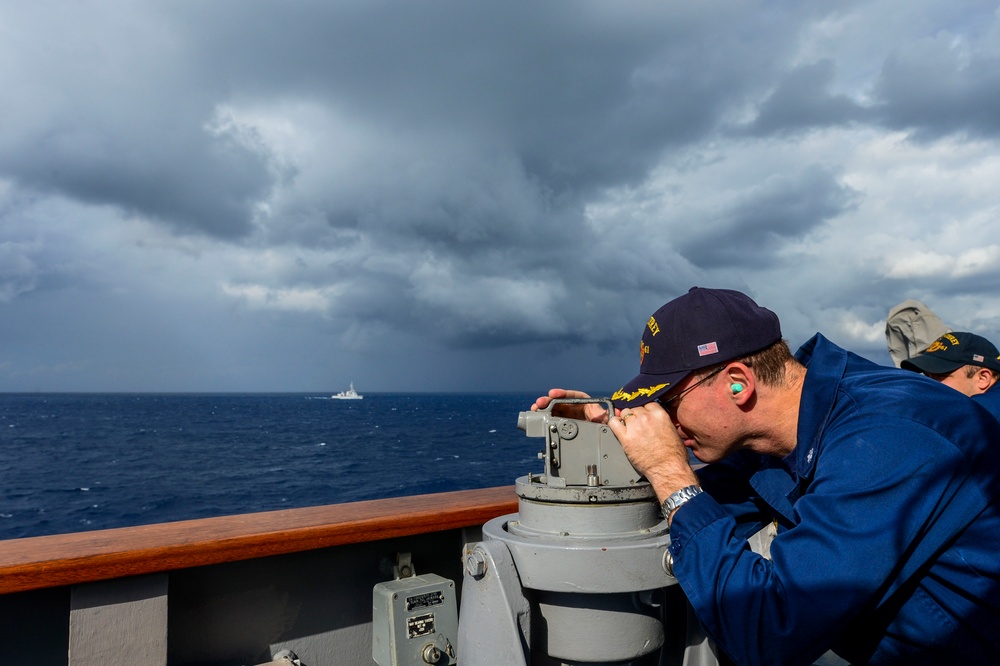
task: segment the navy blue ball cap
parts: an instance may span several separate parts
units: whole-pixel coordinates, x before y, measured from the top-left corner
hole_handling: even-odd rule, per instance
[[[948,374],[967,365],[979,366],[1000,372],[1000,352],[990,341],[983,337],[969,332],[951,332],[943,335],[937,339],[921,354],[902,361],[901,368],[914,371],[939,375]]]
[[[738,359],[763,349],[781,340],[780,323],[775,313],[758,305],[746,295],[734,290],[693,287],[685,294],[665,304],[652,315],[643,330],[640,353],[640,373],[611,397],[617,408],[636,407],[657,399],[695,370]]]

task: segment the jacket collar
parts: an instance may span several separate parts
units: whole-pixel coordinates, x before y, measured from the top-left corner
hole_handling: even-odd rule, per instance
[[[798,350],[795,357],[807,367],[801,399],[797,428],[795,472],[800,479],[812,477],[819,452],[819,445],[832,412],[838,390],[849,360],[847,351],[831,342],[818,333]]]

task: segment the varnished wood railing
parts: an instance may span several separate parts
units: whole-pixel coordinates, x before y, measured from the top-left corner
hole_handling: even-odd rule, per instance
[[[518,511],[513,487],[494,488],[377,500],[67,534],[0,541],[0,594],[145,574],[370,541],[480,525],[497,516]]]

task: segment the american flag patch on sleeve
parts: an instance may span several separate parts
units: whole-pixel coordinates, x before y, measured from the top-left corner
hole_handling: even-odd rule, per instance
[[[714,354],[719,352],[717,344],[715,341],[709,343],[698,345],[697,349],[698,349],[699,356],[704,356]]]

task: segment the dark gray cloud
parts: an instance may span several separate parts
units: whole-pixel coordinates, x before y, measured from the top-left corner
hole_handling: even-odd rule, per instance
[[[723,266],[733,266],[749,269],[760,268],[776,260],[781,248],[791,240],[801,239],[821,225],[852,209],[859,202],[859,193],[838,181],[835,173],[815,165],[809,165],[797,174],[772,176],[745,192],[740,193],[723,207],[713,219],[706,219],[692,225],[689,239],[681,242],[679,248],[682,254],[695,265],[707,268]]]
[[[1000,54],[994,50],[985,52],[970,50],[967,45],[957,44],[946,34],[935,38],[921,40],[896,50],[886,59],[874,90],[877,112],[886,125],[895,129],[912,130],[917,138],[928,140],[959,132],[974,137],[996,137],[1000,131]]]
[[[192,65],[202,69],[206,63],[190,63],[185,57],[182,34],[167,29],[153,5],[144,8],[101,3],[47,11],[43,3],[29,7],[6,3],[2,10],[8,27],[5,54],[4,130],[0,130],[0,174],[22,187],[45,195],[66,196],[86,203],[112,205],[127,213],[151,217],[181,232],[196,231],[229,238],[246,235],[251,228],[254,205],[268,194],[275,176],[268,169],[267,155],[211,127],[219,90],[205,89],[191,73]]]
[[[224,138],[205,144],[200,137],[173,137],[180,143],[151,141],[144,137],[123,137],[115,127],[90,127],[84,130],[43,137],[23,144],[23,151],[6,152],[0,159],[0,172],[7,172],[18,185],[45,195],[67,196],[86,203],[114,205],[127,214],[149,216],[181,232],[198,232],[225,238],[245,237],[252,229],[255,202],[264,198],[273,183],[266,164],[259,156]]]
[[[66,36],[62,43],[28,44],[22,63],[42,53],[37,85],[53,102],[51,123],[35,125],[9,139],[0,172],[27,186],[96,203],[107,203],[161,220],[181,230],[201,230],[210,235],[236,237],[250,232],[255,205],[268,196],[279,168],[248,130],[235,137],[215,120],[215,106],[269,99],[311,100],[374,124],[389,134],[442,136],[514,161],[553,204],[585,196],[588,191],[641,177],[667,147],[698,140],[714,127],[719,113],[759,77],[793,40],[795,14],[784,17],[786,32],[765,29],[755,6],[735,8],[726,28],[709,9],[664,8],[636,3],[610,10],[595,3],[523,3],[519,5],[442,3],[423,8],[399,3],[231,3],[153,4],[144,11],[134,8],[112,22],[120,33],[95,21],[54,26]],[[411,147],[422,152],[399,160],[426,160],[435,146],[430,143]],[[726,49],[706,48],[704,31],[713,30]],[[28,114],[35,103],[27,98],[16,103]],[[70,94],[51,94],[69,84]]]
[[[868,110],[844,94],[832,94],[829,89],[834,75],[835,63],[829,59],[795,68],[779,79],[776,89],[763,101],[754,120],[745,130],[751,134],[764,135],[779,133],[791,133],[808,129],[848,124],[863,120],[871,115]]]
[[[201,26],[203,39],[194,42],[200,59],[216,63],[215,75],[238,90],[268,89],[267,93],[323,99],[349,113],[375,118],[381,126],[436,132],[444,127],[479,142],[497,140],[521,161],[526,171],[554,192],[625,181],[642,174],[666,144],[696,140],[712,127],[717,113],[765,70],[782,46],[792,44],[795,26],[780,42],[766,35],[756,6],[735,7],[725,26],[710,9],[623,3],[612,10],[597,3],[437,3],[428,7],[379,2],[356,6],[303,4],[289,6],[238,3],[247,20],[233,22],[231,4],[189,5],[185,23]],[[705,48],[704,33],[711,28],[728,49]],[[277,25],[295,41],[282,41],[273,28]]]

